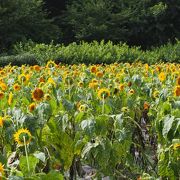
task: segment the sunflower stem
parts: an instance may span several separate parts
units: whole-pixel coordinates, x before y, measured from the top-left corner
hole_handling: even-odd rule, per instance
[[[105,104],[105,100],[104,95],[103,93],[102,101],[103,105],[102,106],[102,114],[104,114]]]
[[[25,136],[23,136],[24,144],[26,157],[27,164],[28,170],[29,173],[30,171],[29,162],[27,148],[26,143]]]
[[[69,94],[69,101],[71,97],[71,95],[70,84],[70,80],[68,78],[68,82]]]

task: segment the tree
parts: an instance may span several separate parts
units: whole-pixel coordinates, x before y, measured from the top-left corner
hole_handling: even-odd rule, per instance
[[[61,17],[61,22],[65,23],[68,29],[71,29],[71,33],[76,41],[83,40],[89,41],[96,40],[111,40],[117,43],[120,41],[126,42],[130,45],[140,45],[144,48],[150,47],[156,45],[160,45],[165,43],[170,40],[172,41],[176,38],[180,38],[180,18],[178,18],[180,15],[180,1],[170,0],[105,0],[71,0],[71,3],[67,6],[67,10],[65,15]]]
[[[58,36],[58,32],[59,30],[57,26],[52,23],[52,20],[47,19],[47,15],[46,14],[42,9],[43,2],[40,0],[33,0],[29,1],[25,0],[0,0],[0,43],[1,49],[5,48],[9,48],[10,46],[18,41],[23,41],[27,39],[31,39],[36,42],[49,42],[53,40],[57,40]]]

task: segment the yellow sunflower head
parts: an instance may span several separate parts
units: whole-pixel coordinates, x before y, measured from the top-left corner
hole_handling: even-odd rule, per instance
[[[81,87],[83,87],[84,84],[81,80],[79,83],[78,81],[78,86]]]
[[[174,90],[174,95],[176,96],[180,96],[180,86],[176,86]]]
[[[38,65],[34,65],[33,68],[35,71],[40,71],[41,69],[42,68]]]
[[[105,88],[102,88],[98,90],[98,95],[99,99],[105,99],[110,96],[110,92],[109,89]]]
[[[51,95],[49,94],[45,94],[44,98],[47,102],[48,101],[51,99]]]
[[[4,122],[4,118],[0,116],[0,127],[3,127]]]
[[[98,87],[98,83],[96,83],[90,82],[89,84],[89,88],[96,89]]]
[[[46,67],[49,68],[56,67],[57,65],[54,61],[50,60],[49,62],[48,60]]]
[[[0,83],[0,89],[1,87],[2,91],[6,91],[8,87],[7,86],[5,83],[1,82]]]
[[[131,89],[129,92],[130,96],[131,95],[135,93],[134,89]]]
[[[123,86],[125,85],[121,83],[119,86],[120,91],[123,91],[125,86]]]
[[[56,84],[53,78],[49,77],[51,78],[48,78],[48,84],[50,84],[54,86],[55,88],[56,86]]]
[[[21,86],[17,83],[13,85],[13,87],[14,91],[19,91],[21,88]]]
[[[177,86],[180,86],[180,75],[177,79]]]
[[[159,95],[159,91],[156,90],[154,91],[152,96],[154,97],[152,98],[157,98]]]
[[[121,110],[123,112],[129,112],[129,108],[127,107],[122,107]]]
[[[80,105],[78,109],[80,112],[84,112],[87,111],[88,107],[86,104],[82,104],[84,105]]]
[[[98,80],[96,79],[92,79],[92,81],[90,82],[94,83],[98,83]]]
[[[158,77],[161,82],[165,81],[166,77],[165,73],[163,72],[161,72]]]
[[[0,99],[3,99],[4,96],[4,92],[0,91]]]
[[[32,136],[30,132],[28,131],[30,130],[25,129],[21,128],[23,129],[19,129],[14,135],[14,137],[15,143],[16,141],[19,146],[24,146],[26,144],[27,145],[31,142]]]
[[[30,78],[30,75],[26,74],[21,74],[18,76],[18,80],[20,83],[27,84]]]
[[[94,65],[95,66],[91,66],[90,69],[91,73],[96,73],[97,71],[97,67]]]
[[[45,80],[43,76],[39,78],[39,82],[45,82]]]
[[[103,77],[103,72],[102,71],[98,71],[96,74],[96,76],[100,78]]]
[[[9,94],[8,100],[8,104],[11,105],[13,101],[13,93],[11,91]]]
[[[4,176],[4,167],[0,161],[0,180],[2,176],[3,174]]]
[[[38,88],[36,88],[32,93],[32,97],[34,101],[38,101],[42,100],[43,96],[44,98],[44,93],[42,89]]]
[[[34,110],[36,106],[36,104],[35,103],[31,103],[29,106],[29,110],[30,112],[34,111]]]
[[[143,110],[148,110],[150,106],[148,103],[149,102],[144,102],[143,108],[145,109]]]
[[[175,150],[180,149],[180,143],[175,143],[173,146],[174,151]]]

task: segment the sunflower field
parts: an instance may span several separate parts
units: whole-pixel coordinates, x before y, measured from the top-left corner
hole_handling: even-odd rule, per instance
[[[29,179],[41,180],[86,179],[130,179],[135,180],[152,179],[166,179],[175,180],[180,177],[180,69],[180,64],[170,63],[164,63],[152,65],[138,63],[116,63],[108,65],[104,64],[90,65],[81,64],[77,65],[70,65],[56,64],[51,60],[45,66],[33,65],[35,66],[23,65],[19,67],[9,65],[0,69],[0,179],[18,180]]]

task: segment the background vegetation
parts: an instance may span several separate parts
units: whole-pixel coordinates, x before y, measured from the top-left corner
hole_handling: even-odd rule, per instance
[[[101,41],[102,40],[108,41],[110,40],[117,44],[121,41],[126,43],[131,46],[140,46],[146,49],[152,46],[159,46],[170,41],[174,43],[176,38],[179,39],[180,35],[180,1],[174,0],[124,0],[63,0],[33,0],[29,1],[23,0],[0,0],[0,52],[10,50],[13,44],[21,41],[25,42],[30,39],[35,42],[40,43],[50,43],[53,39],[55,43],[60,43],[68,44],[72,42],[79,42],[83,40],[89,42],[93,40]]]
[[[140,61],[144,63],[153,64],[160,62],[175,62],[180,63],[180,41],[178,41],[173,45],[169,43],[166,45],[158,47],[160,48],[155,48],[151,50],[142,50],[138,47],[134,46],[130,48],[126,43],[114,44],[110,41],[106,43],[102,40],[99,44],[97,41],[90,42],[92,43],[82,42],[79,44],[75,43],[71,43],[66,46],[61,44],[57,45],[50,43],[49,45],[41,43],[41,44],[34,43],[30,41],[24,44],[23,43],[19,43],[14,46],[12,51],[13,55],[0,57],[0,65],[3,66],[7,65],[10,63],[13,65],[17,65],[28,64],[32,65],[37,64],[42,65],[46,64],[48,60],[54,60],[58,63],[71,64],[77,64],[81,63],[90,64],[99,64],[103,63],[108,64],[116,62],[127,62],[131,63],[136,61]]]

